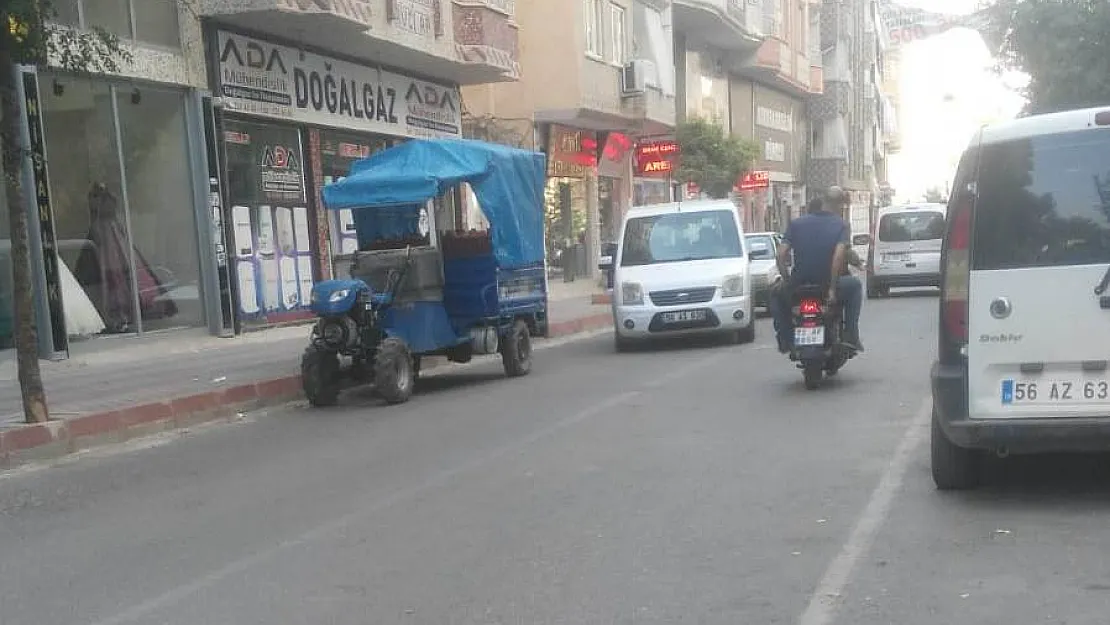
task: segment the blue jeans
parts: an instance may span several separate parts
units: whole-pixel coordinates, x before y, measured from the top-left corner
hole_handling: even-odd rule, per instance
[[[859,341],[859,319],[861,314],[863,298],[863,288],[862,283],[857,277],[849,275],[840,277],[837,284],[837,298],[843,309],[848,340]],[[775,331],[778,338],[780,348],[790,348],[793,343],[793,322],[790,303],[788,299],[789,289],[783,288],[773,293],[770,299],[770,306]]]

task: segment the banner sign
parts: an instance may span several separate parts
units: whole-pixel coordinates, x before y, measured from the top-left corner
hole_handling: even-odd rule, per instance
[[[635,158],[636,174],[640,176],[658,176],[671,175],[677,167],[680,153],[679,147],[675,141],[657,141],[637,144]]]
[[[945,32],[954,28],[963,27],[978,30],[985,26],[985,19],[981,14],[975,13],[964,16],[959,16],[936,13],[913,7],[902,6],[889,0],[884,0],[880,5],[882,24],[888,42],[891,47],[898,47]]]
[[[459,88],[445,86],[387,71],[343,61],[219,30],[218,37],[218,71],[219,91],[228,111],[256,115],[309,124],[408,137],[460,136],[461,131],[461,101]]]

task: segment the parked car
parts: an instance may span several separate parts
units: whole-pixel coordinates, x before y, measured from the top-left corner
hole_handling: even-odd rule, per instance
[[[867,294],[869,298],[885,296],[891,287],[940,287],[940,259],[947,207],[938,203],[926,203],[884,208],[878,212],[876,234],[869,251],[870,255],[867,264]]]
[[[636,341],[660,337],[701,333],[720,333],[739,343],[749,343],[755,339],[750,264],[746,255],[741,225],[734,206],[728,200],[701,200],[631,208],[625,216],[615,257],[613,309],[616,348],[623,351]]]
[[[950,201],[942,256],[938,356],[931,373],[933,408],[931,440],[932,474],[938,489],[972,488],[979,482],[982,458],[991,451],[1002,457],[1012,453],[1110,451],[1110,208],[1110,107],[1033,116],[986,127],[978,132],[960,160]]]
[[[768,308],[771,287],[780,276],[776,261],[777,250],[782,240],[782,234],[771,232],[745,234],[745,241],[751,267],[751,276],[753,305],[757,307]]]

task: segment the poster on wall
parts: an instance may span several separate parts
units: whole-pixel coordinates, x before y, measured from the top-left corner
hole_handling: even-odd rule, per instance
[[[314,125],[408,137],[461,136],[461,99],[458,87],[442,85],[393,72],[330,58],[318,54],[219,30],[217,59],[219,90],[227,110]]]
[[[247,322],[264,323],[278,321],[290,313],[304,312],[309,305],[313,278],[312,254],[304,161],[299,132],[295,129],[228,121],[225,137],[229,168],[230,224],[234,244],[235,272],[238,285],[239,313]]]

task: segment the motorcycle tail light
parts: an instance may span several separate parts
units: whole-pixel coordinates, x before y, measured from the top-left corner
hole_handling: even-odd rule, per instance
[[[805,299],[800,302],[799,310],[802,315],[817,315],[821,313],[821,304],[818,300],[812,299]]]

